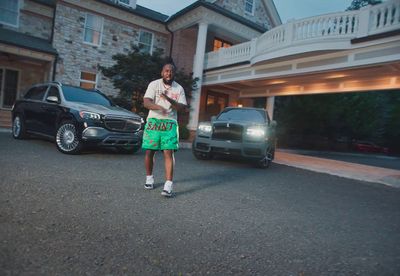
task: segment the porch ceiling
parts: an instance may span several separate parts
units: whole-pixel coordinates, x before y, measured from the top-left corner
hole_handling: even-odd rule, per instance
[[[299,95],[333,93],[395,89],[400,89],[400,62],[388,64],[382,64],[378,66],[372,66],[363,68],[359,68],[298,75],[294,76],[266,78],[254,80],[245,80],[221,84],[204,86],[209,90],[228,94],[233,93],[239,93],[240,97],[259,97],[276,96]]]

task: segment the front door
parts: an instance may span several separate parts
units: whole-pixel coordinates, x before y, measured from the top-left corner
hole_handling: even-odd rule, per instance
[[[229,95],[215,92],[208,92],[206,102],[206,115],[208,117],[204,119],[209,120],[210,120],[211,116],[214,116],[219,114],[228,104],[229,99]]]
[[[15,70],[7,69],[0,68],[0,108],[9,109],[11,109],[17,97],[18,85],[19,72]]]

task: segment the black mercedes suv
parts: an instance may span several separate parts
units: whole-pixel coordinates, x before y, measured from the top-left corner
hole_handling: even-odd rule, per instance
[[[143,131],[144,121],[139,115],[115,105],[108,97],[97,90],[88,90],[78,87],[66,85],[56,82],[39,84],[30,88],[22,99],[16,102],[12,110],[12,136],[17,139],[22,139],[31,134],[38,135],[52,139],[62,153],[73,154],[79,153],[85,145],[91,144],[96,146],[115,147],[122,152],[133,153],[140,149]]]

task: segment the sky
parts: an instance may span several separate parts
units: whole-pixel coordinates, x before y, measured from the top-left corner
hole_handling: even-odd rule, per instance
[[[344,11],[350,4],[352,0],[274,0],[274,2],[283,23],[285,23],[291,19],[299,19],[327,13]],[[196,1],[197,0],[137,0],[137,4],[168,15],[172,15],[180,10]]]

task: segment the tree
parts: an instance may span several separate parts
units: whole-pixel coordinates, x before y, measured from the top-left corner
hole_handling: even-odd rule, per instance
[[[353,0],[349,7],[346,9],[347,11],[354,10],[358,10],[363,7],[369,5],[374,5],[382,3],[382,0]]]
[[[154,51],[152,55],[143,52],[137,47],[132,47],[132,50],[127,54],[115,54],[112,58],[116,63],[112,66],[108,67],[100,66],[99,67],[104,76],[110,78],[115,88],[119,89],[119,95],[113,100],[118,104],[135,112],[140,113],[146,113],[147,111],[143,106],[143,97],[149,83],[154,80],[160,78],[161,67],[167,62],[172,62],[172,59],[163,57],[162,55],[162,51],[158,50]],[[191,92],[196,88],[197,79],[193,79],[191,74],[187,74],[181,70],[178,70],[175,75],[175,80],[184,88],[187,100],[189,100],[191,96]]]

